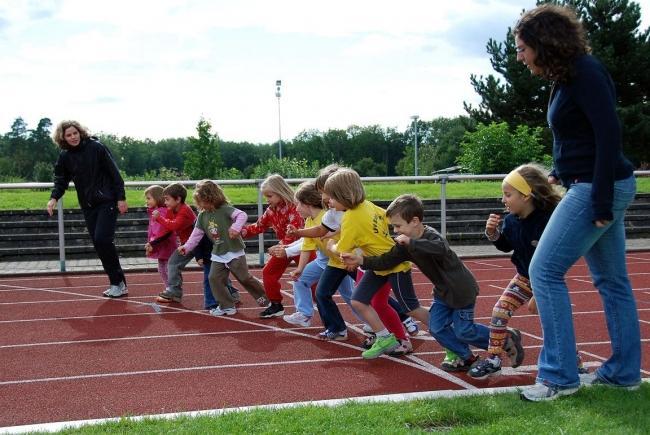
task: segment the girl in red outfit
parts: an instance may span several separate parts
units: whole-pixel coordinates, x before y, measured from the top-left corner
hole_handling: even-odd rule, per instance
[[[250,224],[244,227],[241,233],[242,237],[247,238],[263,233],[269,228],[273,229],[281,245],[287,245],[295,241],[297,237],[287,235],[287,226],[291,225],[296,228],[303,228],[304,220],[297,211],[294,201],[294,193],[290,187],[280,175],[274,174],[266,178],[261,185],[261,192],[265,197],[269,206],[255,224]],[[299,262],[299,255],[293,257],[271,256],[263,269],[263,283],[267,297],[271,302],[270,306],[260,314],[261,318],[281,317],[284,313],[282,300],[280,279],[291,261]]]
[[[158,185],[152,185],[145,190],[145,195],[147,210],[149,216],[148,235],[145,247],[146,257],[158,260],[158,270],[166,289],[168,286],[168,260],[177,247],[177,238],[173,231],[166,230],[153,216],[153,212],[156,211],[163,217],[167,217],[167,208],[165,207],[163,195],[163,188]]]

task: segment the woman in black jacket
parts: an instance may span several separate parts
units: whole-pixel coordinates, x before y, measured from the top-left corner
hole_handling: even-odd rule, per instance
[[[97,253],[110,280],[110,287],[102,293],[108,297],[120,297],[128,293],[123,272],[114,242],[118,209],[122,215],[128,211],[123,180],[108,148],[99,142],[96,137],[91,137],[88,130],[75,121],[61,121],[53,132],[53,140],[61,150],[54,169],[54,188],[47,206],[48,214],[52,215],[59,199],[64,195],[70,181],[74,182],[80,206],[83,212],[87,227]]]

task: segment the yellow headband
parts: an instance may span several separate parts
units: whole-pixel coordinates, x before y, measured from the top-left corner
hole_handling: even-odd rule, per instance
[[[533,192],[530,186],[525,179],[517,170],[513,170],[505,177],[504,182],[510,185],[525,196],[528,196]]]

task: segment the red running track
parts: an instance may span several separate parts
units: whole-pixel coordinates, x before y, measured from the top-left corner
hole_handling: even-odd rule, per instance
[[[321,342],[313,336],[322,329],[319,321],[309,328],[294,328],[279,319],[258,319],[259,309],[245,293],[237,316],[216,319],[202,310],[202,273],[196,270],[185,274],[186,294],[182,302],[157,311],[152,303],[161,286],[156,273],[133,273],[128,276],[129,296],[115,301],[100,296],[107,283],[104,275],[74,275],[1,278],[0,285],[0,427],[55,422],[212,409],[415,392],[532,385],[541,342],[539,320],[522,307],[510,323],[523,332],[526,355],[523,365],[517,369],[504,368],[502,376],[475,382],[465,374],[447,374],[437,368],[444,356],[440,346],[427,334],[412,339],[416,350],[411,356],[364,361],[360,356],[362,336],[358,323],[342,300],[337,300],[346,319],[353,324],[348,342]],[[568,280],[572,295],[578,347],[587,366],[596,367],[609,355],[609,343],[600,301],[583,262],[570,269]],[[478,322],[488,324],[493,305],[515,271],[507,258],[465,260],[482,287],[475,314]],[[643,377],[650,375],[650,252],[628,253],[628,266],[639,309],[644,356]],[[418,270],[413,274],[417,291],[424,306],[431,304],[431,285]],[[294,312],[290,290],[284,290],[286,313]],[[292,288],[286,281],[283,289]]]

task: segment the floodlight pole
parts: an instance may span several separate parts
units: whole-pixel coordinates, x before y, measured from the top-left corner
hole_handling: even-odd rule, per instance
[[[276,80],[276,90],[275,94],[277,98],[278,102],[278,119],[279,141],[279,158],[281,161],[282,157],[282,146],[281,123],[281,108],[280,104],[281,90],[281,80]]]
[[[417,178],[418,174],[418,129],[417,122],[419,117],[418,115],[414,115],[410,117],[413,121],[414,125],[414,174]]]

